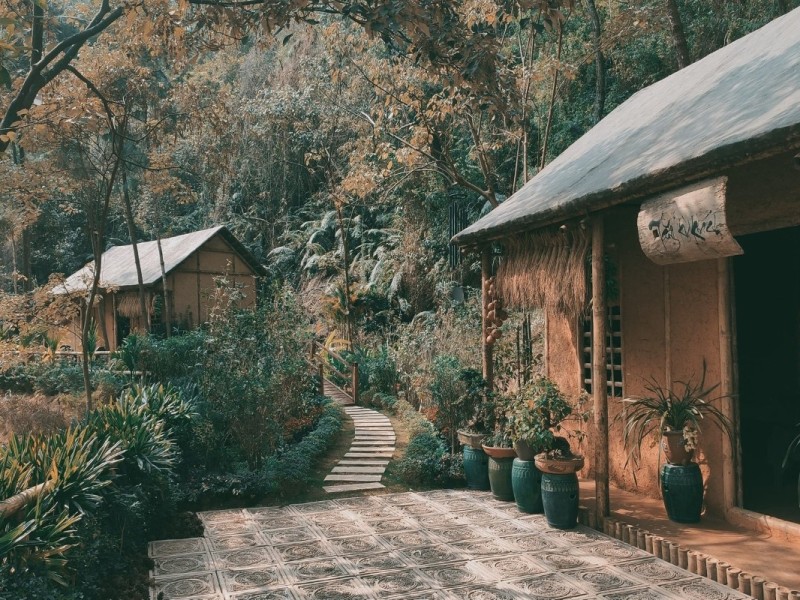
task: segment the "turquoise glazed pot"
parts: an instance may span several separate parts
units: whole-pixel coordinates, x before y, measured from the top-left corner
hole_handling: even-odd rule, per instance
[[[560,474],[543,473],[541,486],[544,511],[548,524],[552,527],[559,529],[571,529],[577,525],[579,502],[579,487],[576,473]]]
[[[699,466],[695,462],[686,465],[663,464],[661,471],[661,481],[664,505],[669,519],[679,523],[695,523],[700,521],[703,503],[703,480]]]
[[[517,458],[513,460],[512,475],[512,487],[515,500],[520,511],[531,514],[542,513],[544,509],[543,507],[541,485],[542,474],[536,467],[533,461],[524,460]]]
[[[488,470],[488,457],[482,449],[468,446],[464,446],[463,451],[463,460],[465,477],[468,489],[479,490],[490,490],[490,484]]]

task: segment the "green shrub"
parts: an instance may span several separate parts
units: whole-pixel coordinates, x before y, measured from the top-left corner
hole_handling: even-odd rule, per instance
[[[56,583],[64,583],[66,559],[69,550],[79,543],[75,527],[81,519],[99,506],[111,483],[111,470],[121,459],[122,451],[118,445],[106,439],[99,439],[86,427],[74,427],[54,435],[37,435],[15,436],[0,451],[0,497],[7,498],[46,482],[46,486],[38,495],[38,500],[25,505],[20,512],[5,519],[0,518],[0,537],[7,539],[0,554],[0,583],[4,574],[14,573],[17,578],[40,572]],[[22,527],[26,530],[22,539],[13,534]]]
[[[184,487],[185,501],[207,503],[212,500],[217,503],[232,498],[246,498],[253,501],[267,496],[271,499],[284,499],[302,494],[311,482],[310,476],[317,461],[330,447],[341,429],[343,418],[342,408],[326,399],[321,399],[323,410],[313,429],[298,442],[286,446],[265,460],[259,469],[250,469],[246,463],[239,463],[221,473],[209,473],[202,470],[196,471]]]
[[[149,410],[148,406],[139,402],[137,396],[130,394],[121,396],[118,402],[98,408],[89,415],[87,425],[100,439],[110,440],[120,445],[125,452],[121,471],[134,481],[139,481],[148,474],[160,474],[168,472],[175,466],[178,459],[178,450],[173,440],[168,433],[165,421]]]
[[[32,376],[26,369],[25,365],[17,364],[0,371],[0,390],[22,393],[32,393],[34,389],[34,381]]]
[[[399,380],[397,365],[390,353],[388,346],[384,345],[377,350],[370,352],[362,352],[357,354],[356,359],[359,364],[360,385],[365,393],[378,394],[394,394]]]
[[[300,325],[305,319],[293,295],[287,291],[281,292],[257,310],[238,309],[232,301],[236,291],[223,286],[218,289],[209,323],[209,332],[202,356],[202,369],[199,376],[201,422],[198,427],[204,447],[198,447],[197,451],[206,456],[210,468],[218,470],[226,469],[238,462],[246,462],[250,470],[257,471],[285,440],[287,424],[301,417],[307,406],[315,400],[316,389],[306,361],[306,353],[311,336],[308,330]]]
[[[406,400],[398,399],[396,402],[397,412],[409,430],[410,440],[405,454],[400,460],[390,463],[387,473],[409,485],[429,487],[447,487],[464,484],[463,468],[463,460],[460,453],[450,453],[445,442],[438,433],[434,425],[418,412]]]
[[[430,487],[431,486],[448,487],[463,481],[463,462],[460,454],[453,454],[449,452],[445,443],[440,436],[432,431],[426,431],[418,434],[410,440],[404,457],[389,467],[391,473],[409,485]]]
[[[433,419],[435,425],[449,443],[450,452],[456,452],[459,448],[457,441],[457,430],[476,425],[475,420],[477,415],[482,414],[481,407],[489,401],[486,385],[480,374],[475,369],[464,369],[456,356],[442,355],[435,358],[432,370],[432,379],[429,386],[430,395],[435,409]]]
[[[172,478],[179,455],[172,434],[192,422],[193,406],[175,390],[160,385],[130,389],[116,403],[94,410],[83,423],[53,435],[17,436],[5,447],[0,447],[0,498],[6,498],[47,480],[48,484],[37,502],[28,503],[21,513],[0,521],[0,589],[13,591],[13,598],[60,598],[95,600],[114,598],[143,598],[147,597],[146,566],[141,557],[141,549],[154,531],[170,531],[176,513],[175,488]],[[69,585],[69,591],[53,585]]]
[[[32,380],[34,391],[38,391],[46,395],[55,395],[61,393],[67,393],[78,392],[84,389],[82,366],[76,362],[55,361],[50,363],[35,363],[27,367]]]
[[[188,380],[196,379],[200,376],[203,366],[203,357],[208,335],[202,330],[196,329],[164,339],[147,336],[130,343],[136,347],[124,350],[126,356],[120,355],[120,360],[128,367],[127,363],[134,364],[137,368],[128,370],[144,372],[149,380],[164,383],[168,382],[177,383]]]

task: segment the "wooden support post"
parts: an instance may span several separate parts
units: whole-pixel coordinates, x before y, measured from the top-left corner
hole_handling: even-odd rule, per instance
[[[736,440],[730,440],[723,430],[722,448],[723,458],[722,470],[723,488],[723,503],[725,512],[737,506],[737,479],[738,421],[735,404],[733,342],[731,333],[732,325],[730,266],[730,259],[718,259],[718,308],[720,347],[720,369],[721,379],[720,392],[722,405],[720,409],[732,424]]]
[[[352,391],[353,401],[356,406],[359,402],[359,387],[360,381],[359,366],[357,362],[352,363]]]
[[[487,343],[488,329],[488,325],[486,317],[488,300],[487,295],[487,281],[491,276],[491,264],[492,258],[490,245],[482,249],[481,254],[482,301],[482,339],[481,343],[482,351],[482,373],[490,391],[494,389],[493,380],[493,358],[492,345]]]
[[[320,395],[323,396],[325,395],[325,387],[324,370],[324,366],[321,361],[318,364],[319,386]]]
[[[592,299],[593,333],[592,368],[592,383],[594,418],[594,459],[596,506],[598,518],[608,516],[610,512],[609,479],[608,416],[607,382],[606,367],[607,363],[606,350],[606,328],[607,322],[606,289],[606,278],[604,258],[604,224],[603,217],[598,215],[592,221]]]

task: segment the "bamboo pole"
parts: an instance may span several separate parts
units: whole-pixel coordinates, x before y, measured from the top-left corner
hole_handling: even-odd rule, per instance
[[[671,343],[671,300],[670,289],[669,264],[663,268],[664,274],[663,280],[664,290],[664,333],[665,341],[664,345],[665,349],[665,383],[668,389],[672,389],[672,366]]]
[[[732,313],[731,304],[730,259],[718,259],[718,310],[720,345],[720,367],[721,379],[720,394],[723,396],[721,410],[733,425],[734,435],[738,430],[738,423],[733,396],[735,392],[734,386],[733,353],[731,330]],[[725,511],[733,508],[737,505],[736,456],[736,447],[733,441],[723,431],[722,449],[723,457],[723,502]]]
[[[604,221],[602,216],[596,216],[592,224],[592,304],[593,326],[592,385],[594,412],[594,461],[596,501],[595,505],[598,518],[608,516],[610,512],[608,428],[608,405],[606,379],[606,336],[607,310],[605,293],[606,279],[604,256]]]
[[[359,366],[357,362],[353,362],[352,365],[352,395],[354,404],[358,404],[360,397],[360,392],[359,388],[360,384],[360,379]]]
[[[481,254],[482,297],[482,338],[481,342],[482,348],[482,373],[490,391],[494,389],[493,380],[493,356],[491,344],[487,343],[488,330],[487,313],[487,306],[489,301],[487,293],[487,282],[491,275],[491,246],[487,246],[482,249]]]

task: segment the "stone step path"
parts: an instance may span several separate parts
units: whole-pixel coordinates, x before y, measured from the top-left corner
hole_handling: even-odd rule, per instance
[[[380,482],[388,464],[395,451],[396,436],[388,417],[374,410],[352,405],[344,407],[345,412],[353,419],[355,427],[355,435],[350,449],[324,480],[332,485],[322,486],[327,493],[349,492],[385,488]]]

